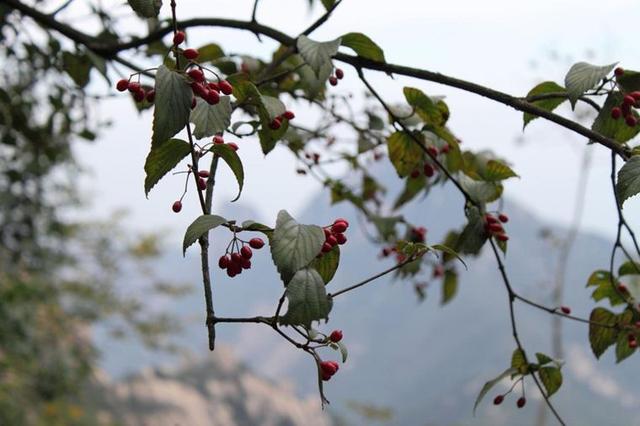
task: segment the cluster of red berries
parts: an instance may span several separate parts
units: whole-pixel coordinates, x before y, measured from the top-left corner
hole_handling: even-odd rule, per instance
[[[320,367],[321,377],[323,381],[328,381],[339,369],[339,364],[334,361],[320,361]],[[336,343],[342,340],[343,336],[343,332],[340,330],[335,330],[329,335],[328,340],[331,342]]]
[[[212,140],[213,144],[220,145],[225,144],[224,138],[220,135],[215,135]],[[230,147],[233,151],[238,151],[239,147],[236,143],[233,142],[226,143],[226,145]]]
[[[253,238],[247,242],[240,240],[236,237],[234,237],[225,254],[219,258],[218,265],[221,269],[226,269],[228,277],[232,277],[241,274],[243,269],[251,269],[251,260],[253,253],[251,249],[259,249],[263,247],[265,243],[261,238]],[[239,240],[241,244],[237,244]]]
[[[638,347],[638,342],[636,336],[633,334],[629,334],[628,337],[628,344],[629,348],[634,349]]]
[[[418,178],[422,173],[428,178],[433,177],[437,170],[437,166],[428,161],[425,161],[422,170],[418,169],[413,170],[410,174],[411,178]],[[446,154],[450,151],[450,147],[447,143],[438,150],[435,146],[428,146],[427,149],[431,157],[436,158],[440,154]]]
[[[497,395],[494,399],[493,401],[494,405],[500,405],[504,400],[504,396],[506,395]],[[517,400],[516,404],[518,408],[521,408],[525,406],[526,402],[526,398],[523,396]]]
[[[426,241],[426,237],[427,229],[424,227],[419,227],[415,228],[411,228],[408,232],[407,240],[414,243],[423,243]],[[382,249],[380,256],[383,257],[387,257],[393,253],[395,253],[397,263],[401,263],[406,261],[407,257],[404,253],[398,252],[397,247],[393,246],[389,246]]]
[[[281,127],[282,123],[285,119],[289,121],[294,119],[295,118],[295,114],[291,111],[287,110],[282,114],[278,117],[274,118],[269,125],[270,129],[273,130],[277,130]]]
[[[207,186],[207,181],[206,181],[209,176],[209,171],[205,170],[198,171],[197,186],[200,191],[206,190]],[[172,210],[176,213],[179,213],[182,209],[182,198],[174,202],[172,206]]]
[[[336,68],[335,71],[335,75],[331,75],[329,78],[329,83],[333,86],[337,86],[339,80],[343,79],[344,75],[344,71],[340,68]]]
[[[323,228],[324,233],[325,237],[325,241],[322,247],[321,252],[318,256],[322,256],[322,254],[327,253],[333,249],[337,245],[342,245],[346,243],[347,239],[344,233],[347,229],[349,225],[348,220],[341,218],[337,218],[333,224]]]
[[[128,79],[120,79],[116,84],[116,89],[121,92],[127,91],[127,90],[131,93],[133,97],[136,102],[141,102],[146,99],[148,103],[153,103],[155,98],[155,90],[153,89],[146,91],[139,82],[133,82]]]
[[[634,91],[629,94],[625,95],[622,102],[619,106],[613,107],[611,111],[611,117],[615,120],[619,119],[624,116],[625,123],[630,127],[635,127],[638,123],[638,119],[634,115],[632,109],[634,107],[640,107],[640,91]]]
[[[506,242],[509,238],[506,233],[501,223],[506,223],[509,219],[507,215],[500,213],[497,218],[492,215],[487,213],[485,216],[485,231],[491,236],[495,237],[499,241]]]

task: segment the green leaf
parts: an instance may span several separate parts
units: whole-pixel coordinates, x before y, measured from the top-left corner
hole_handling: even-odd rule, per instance
[[[510,167],[503,163],[497,160],[489,160],[486,165],[483,175],[484,180],[492,182],[501,181],[513,177],[519,177]]]
[[[339,246],[334,246],[331,251],[324,253],[320,257],[316,257],[310,264],[309,266],[314,269],[319,273],[323,280],[325,284],[331,281],[335,274],[337,270],[339,264],[340,254],[340,250]]]
[[[492,182],[478,181],[471,178],[464,174],[459,174],[459,182],[472,199],[479,203],[488,203],[497,200],[502,195],[503,187],[500,183]]]
[[[342,362],[345,363],[347,361],[348,353],[347,347],[346,347],[342,341],[336,343],[341,353],[342,358]]]
[[[560,369],[556,367],[544,367],[539,370],[538,374],[543,385],[544,385],[548,397],[552,396],[561,386],[563,382],[562,374]]]
[[[536,353],[535,355],[540,365],[544,365],[553,362],[553,359],[546,355],[542,353]]]
[[[335,3],[337,1],[335,0],[321,0],[321,2],[327,11],[331,9]]]
[[[627,261],[620,266],[618,270],[618,274],[619,276],[630,275],[639,275],[640,273],[640,263],[637,262]]]
[[[138,15],[144,18],[153,18],[157,17],[161,8],[162,4],[162,0],[128,0],[128,2],[131,7],[136,13]]]
[[[607,97],[604,104],[601,109],[592,126],[592,130],[601,134],[604,136],[612,138],[621,143],[629,141],[640,132],[640,126],[630,127],[626,124],[625,120],[621,118],[615,121],[611,116],[611,111],[613,107],[619,106],[622,102],[624,95],[619,92],[611,92]],[[631,112],[636,118],[640,118],[635,110]]]
[[[611,306],[615,306],[625,302],[612,283],[615,281],[608,271],[598,270],[591,274],[587,282],[586,287],[596,287],[591,296],[593,300],[597,302],[603,299],[609,299]]]
[[[200,47],[197,49],[199,54],[198,57],[198,62],[200,63],[211,62],[217,59],[224,57],[225,53],[219,45],[214,43],[210,43]]]
[[[196,107],[191,111],[190,120],[195,126],[192,134],[198,139],[214,136],[216,134],[225,131],[230,124],[231,120],[232,109],[229,96],[222,96],[218,104],[212,105],[202,99],[198,99]]]
[[[618,173],[618,179],[616,185],[616,192],[621,208],[627,199],[638,194],[640,191],[640,156],[633,156],[625,163]]]
[[[215,215],[201,215],[187,228],[183,242],[183,256],[186,252],[187,248],[199,239],[203,235],[212,229],[229,221],[223,217]]]
[[[387,217],[375,215],[372,215],[370,219],[373,224],[376,228],[381,238],[385,241],[389,241],[393,239],[396,235],[396,230],[395,228],[397,224],[403,221],[402,216]]]
[[[566,94],[567,93],[565,88],[552,81],[547,81],[537,85],[528,93],[526,97],[529,98],[534,96],[552,93]],[[530,103],[546,111],[552,112],[554,110],[565,101],[567,100],[566,97],[558,96],[560,97],[533,101]],[[527,125],[527,124],[539,116],[525,112],[523,116],[524,123],[523,126],[523,130]]]
[[[310,328],[312,322],[317,320],[326,319],[332,307],[332,300],[327,296],[324,281],[318,272],[312,268],[305,268],[297,271],[293,276],[287,286],[285,294],[288,300],[288,308],[286,314],[280,318],[280,323],[284,325],[300,325]]]
[[[178,139],[171,139],[158,146],[152,146],[151,150],[148,155],[145,162],[144,169],[146,174],[144,186],[146,196],[150,191],[155,185],[165,174],[169,172],[186,156],[191,152],[191,148],[188,142]]]
[[[640,72],[635,71],[627,69],[624,69],[624,73],[621,77],[616,77],[616,81],[618,86],[623,92],[628,93],[640,90]]]
[[[368,59],[380,62],[385,62],[384,52],[380,47],[367,36],[361,33],[355,32],[345,34],[341,38],[341,45],[352,49],[359,56]]]
[[[412,137],[404,132],[395,132],[388,137],[387,143],[390,160],[400,177],[408,176],[411,172],[421,166],[423,159],[423,153],[418,144],[412,138]]]
[[[393,209],[396,210],[417,196],[422,191],[427,188],[427,180],[422,173],[419,177],[415,178],[410,177],[410,178],[405,179],[405,187],[402,193],[398,197],[393,205]]]
[[[458,276],[455,270],[447,269],[445,272],[442,288],[442,297],[441,304],[443,305],[449,302],[454,297],[457,292],[458,284]]]
[[[527,374],[528,370],[528,364],[524,352],[520,349],[515,349],[513,353],[512,352],[511,367],[519,374]]]
[[[617,317],[613,312],[601,307],[597,307],[591,312],[590,319],[591,323],[589,325],[589,339],[592,350],[597,359],[607,350],[605,349],[617,342],[618,330],[614,328],[604,327],[593,323],[604,324],[610,326],[615,326],[617,323]]]
[[[303,225],[296,222],[285,210],[281,210],[278,214],[276,225],[271,242],[271,254],[274,262],[286,286],[296,272],[310,263],[320,252],[323,244],[325,240],[324,233],[321,227],[314,225]]]
[[[459,253],[477,255],[487,240],[486,233],[484,227],[484,221],[481,217],[477,208],[473,207],[468,210],[467,216],[468,222],[461,233],[456,244],[456,249]]]
[[[81,87],[85,87],[88,83],[90,78],[90,74],[93,64],[88,56],[80,53],[74,54],[65,51],[62,55],[63,65],[65,70],[76,84]]]
[[[301,35],[297,40],[297,47],[300,54],[305,61],[313,70],[318,77],[322,75],[323,68],[326,68],[327,64],[331,65],[331,58],[336,54],[341,43],[341,39],[339,38],[332,41],[324,42],[317,42],[310,39],[306,35]]]
[[[184,76],[161,65],[156,73],[155,90],[155,106],[153,120],[153,125],[152,146],[163,143],[172,137],[186,126],[191,111],[192,91],[187,81]]]
[[[261,223],[256,222],[252,220],[247,220],[242,223],[242,228],[247,231],[257,231],[262,232],[268,235],[269,234],[273,232],[273,229]]]
[[[436,128],[443,127],[449,117],[448,107],[446,110],[438,104],[445,104],[441,102],[436,103],[419,89],[410,87],[404,87],[403,92],[407,101],[414,109],[416,113],[422,120],[426,124],[432,125]]]
[[[233,202],[239,198],[243,188],[244,178],[244,172],[242,163],[238,155],[231,147],[226,144],[215,144],[210,147],[210,150],[224,160],[230,168],[235,177],[239,187],[238,194],[232,201]]]
[[[446,245],[442,244],[436,244],[430,247],[431,249],[440,251],[458,259],[465,267],[465,269],[468,267],[460,255],[454,250]]]
[[[594,65],[584,62],[578,62],[571,67],[565,77],[565,85],[572,107],[574,107],[577,99],[590,89],[594,88],[596,85],[612,71],[616,64],[614,63],[609,65],[599,66]]]
[[[486,394],[488,393],[490,389],[494,387],[494,386],[505,378],[517,373],[517,370],[513,368],[508,368],[495,378],[485,383],[482,388],[478,395],[474,404],[473,410],[473,414],[475,414],[477,407]]]
[[[616,363],[619,363],[633,354],[637,349],[629,346],[628,333],[619,333],[616,344]]]
[[[261,94],[260,101],[266,112],[270,121],[282,115],[286,110],[284,103],[279,99],[275,97],[262,95]]]

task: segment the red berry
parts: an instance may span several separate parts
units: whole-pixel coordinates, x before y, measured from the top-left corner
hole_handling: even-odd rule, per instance
[[[324,236],[325,234],[325,239],[332,235],[333,235],[333,234],[330,228],[323,228]]]
[[[152,103],[154,102],[155,98],[155,89],[154,91],[153,89],[148,92],[147,91],[146,98],[147,102]]]
[[[499,395],[495,397],[493,401],[494,405],[499,405],[503,402],[504,398],[504,396],[503,395]]]
[[[347,241],[347,240],[346,236],[342,233],[338,233],[334,235],[339,245],[342,245],[346,243]]]
[[[623,103],[628,105],[630,106],[635,104],[635,98],[629,95],[625,95],[623,99]]]
[[[252,238],[249,242],[250,247],[255,249],[259,249],[263,247],[264,245],[264,241],[260,238],[255,237],[257,238]]]
[[[227,80],[223,80],[218,82],[218,84],[223,94],[227,95],[231,95],[233,91],[233,87]]]
[[[344,71],[342,69],[338,68],[336,68],[335,72],[336,78],[340,80],[343,79],[344,75]]]
[[[133,97],[136,102],[142,102],[145,98],[146,94],[144,90],[142,89],[139,90],[133,93]]]
[[[337,239],[333,234],[326,239],[326,243],[330,244],[332,248],[333,247],[336,246],[338,243]]]
[[[234,267],[231,266],[233,265],[229,265],[229,267],[227,269],[227,275],[232,278],[237,275]]]
[[[322,253],[326,253],[332,250],[332,245],[330,243],[326,242],[324,242],[322,247],[321,250]]]
[[[633,97],[636,101],[640,99],[640,91],[634,91],[629,94],[629,95]]]
[[[488,225],[488,229],[493,233],[502,233],[504,230],[502,226],[498,223],[492,223]]]
[[[197,82],[202,82],[206,79],[202,70],[198,68],[195,68],[188,71],[187,74],[190,78]]]
[[[175,201],[172,206],[172,210],[176,213],[180,212],[182,208],[182,204],[181,201],[177,200],[179,201]]]
[[[342,218],[338,218],[336,219],[335,219],[333,224],[335,225],[336,224],[339,222],[343,222],[347,227],[348,229],[349,223],[346,219]]]
[[[627,104],[623,103],[620,106],[622,113],[623,117],[625,117],[631,113],[631,106]]]
[[[330,85],[335,86],[338,84],[338,80],[335,76],[331,76],[330,78],[329,76],[329,81]]]
[[[620,76],[624,75],[624,69],[620,67],[617,67],[614,71],[615,76],[618,77],[622,77]]]
[[[622,115],[622,111],[620,107],[613,107],[611,111],[611,117],[615,120],[619,119]]]
[[[184,41],[186,37],[185,33],[182,31],[177,31],[174,35],[173,40],[173,44],[177,46],[184,42]]]
[[[433,167],[430,164],[426,163],[425,162],[423,169],[424,175],[428,177],[432,177],[434,175],[435,171]]]
[[[240,252],[243,258],[247,259],[251,259],[252,255],[252,251],[250,247],[246,246],[242,246]]]
[[[250,269],[251,267],[251,262],[249,259],[245,258],[244,257],[241,261],[241,267],[244,269]]]
[[[130,82],[128,85],[128,89],[132,94],[141,90],[141,86],[140,83],[136,82]]]
[[[569,315],[571,312],[571,308],[567,306],[561,306],[561,310],[564,314]]]
[[[442,277],[444,274],[444,268],[443,266],[439,264],[440,265],[436,265],[433,270],[433,277],[436,278]]]
[[[618,290],[622,293],[627,293],[628,291],[627,287],[624,284],[620,283],[618,285]]]
[[[517,401],[517,407],[520,408],[524,407],[526,403],[526,400],[524,396],[522,397],[520,397]]]
[[[206,180],[202,178],[198,178],[197,185],[199,190],[205,190],[207,186]]]
[[[436,157],[438,154],[439,153],[437,149],[433,146],[426,147],[428,152],[431,156]]]
[[[206,94],[207,95],[203,97],[208,104],[213,105],[218,104],[220,100],[220,97],[218,92],[214,90],[208,90]]]
[[[231,259],[232,263],[236,264],[240,264],[242,260],[242,255],[241,257],[240,253],[235,252],[231,254]]]
[[[209,92],[209,90],[205,88],[203,84],[199,82],[194,82],[190,85],[194,94],[204,99]]]
[[[126,79],[122,79],[117,82],[116,87],[118,91],[122,92],[127,90],[129,86],[129,81]]]
[[[238,146],[236,143],[230,142],[231,143],[227,143],[227,147],[228,146],[234,151],[238,151],[239,147]]]
[[[213,82],[210,82],[206,85],[209,90],[215,90],[219,92],[220,92],[220,88],[217,83]]]
[[[450,147],[449,144],[444,144],[440,149],[440,153],[446,154],[450,151]]]
[[[632,115],[627,115],[625,119],[626,124],[630,127],[635,127],[637,123],[637,118]]]
[[[288,120],[293,120],[295,118],[295,114],[291,111],[287,110],[282,116]]]
[[[197,58],[199,55],[199,53],[197,49],[189,48],[190,49],[185,49],[183,52],[184,57],[189,60],[193,60]]]
[[[344,233],[348,227],[347,223],[343,221],[337,221],[339,222],[334,222],[334,223],[331,227],[331,231],[335,233]]]
[[[496,234],[496,239],[497,239],[502,242],[505,242],[509,240],[509,237],[505,234],[498,234],[497,236]]]
[[[418,178],[420,175],[420,171],[418,169],[411,171],[410,177],[416,179],[414,178]]]
[[[505,214],[500,213],[498,217],[499,221],[503,223],[507,223],[509,220],[508,216]]]
[[[486,222],[489,224],[499,223],[498,222],[499,220],[494,217],[494,216],[490,214],[486,214],[485,217]]]
[[[333,342],[338,342],[342,340],[343,336],[343,334],[341,330],[335,330],[330,334],[329,339]]]
[[[281,127],[281,123],[280,119],[276,118],[272,120],[269,126],[272,130],[277,130]]]
[[[336,362],[330,361],[324,361],[320,363],[320,367],[322,372],[327,374],[330,376],[332,376],[338,371],[339,367]]]
[[[213,143],[216,144],[223,144],[224,142],[223,136],[217,135],[213,137]]]
[[[209,171],[205,170],[201,170],[198,172],[198,176],[204,178],[208,178],[210,174]]]
[[[230,263],[231,260],[230,259],[229,255],[224,255],[219,258],[218,266],[222,269],[226,269]]]

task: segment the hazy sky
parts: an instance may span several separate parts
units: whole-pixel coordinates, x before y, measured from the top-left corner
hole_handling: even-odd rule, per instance
[[[561,83],[571,63],[582,59],[602,65],[618,61],[626,68],[638,69],[639,48],[633,36],[640,5],[636,0],[615,0],[605,3],[590,0],[486,1],[449,1],[399,0],[392,2],[344,0],[330,20],[312,36],[318,40],[328,40],[350,31],[365,32],[384,49],[388,61],[427,69],[466,79],[517,95],[523,95],[539,81],[552,80]],[[522,135],[522,113],[477,96],[435,84],[401,78],[393,80],[381,73],[369,73],[371,80],[390,101],[401,101],[403,85],[417,86],[430,95],[444,95],[451,111],[450,126],[468,148],[492,150],[510,161],[521,178],[508,180],[505,193],[545,219],[566,224],[571,218],[579,165],[586,140],[553,124],[539,120],[531,124],[524,135],[525,144],[515,143]],[[81,162],[94,173],[83,180],[83,187],[91,192],[93,214],[105,215],[116,208],[125,207],[131,211],[130,222],[140,229],[175,229],[177,239],[198,213],[192,197],[181,215],[172,214],[169,207],[182,191],[182,177],[167,177],[145,198],[143,190],[143,166],[150,140],[150,113],[138,115],[127,96],[121,95],[100,104],[99,116],[114,119],[114,124],[97,143],[76,145]],[[273,223],[277,210],[284,207],[295,214],[321,189],[312,179],[296,176],[291,154],[278,148],[265,160],[256,141],[242,141],[240,151],[246,174],[245,188],[241,202],[258,210],[258,220]],[[616,221],[609,180],[609,152],[595,145],[587,201],[585,206],[583,228],[611,235],[615,230]],[[258,20],[293,35],[301,31],[321,13],[320,7],[310,13],[304,0],[261,0]],[[227,52],[250,53],[267,59],[276,45],[271,42],[259,43],[253,35],[239,31],[214,29],[189,29],[190,46],[197,47],[208,42],[218,42]],[[178,17],[219,16],[248,19],[253,1],[211,1],[179,0]],[[219,199],[230,200],[236,189],[235,183],[226,170],[217,190]],[[350,67],[344,66],[347,76],[337,89],[362,94],[361,85]],[[627,214],[633,224],[639,202],[634,199],[627,203]],[[305,119],[303,106],[294,106],[302,123]],[[100,82],[94,89],[105,91]],[[166,4],[162,12],[166,16],[169,11]]]

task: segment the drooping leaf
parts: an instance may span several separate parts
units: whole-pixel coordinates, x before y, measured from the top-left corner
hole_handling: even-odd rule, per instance
[[[355,51],[357,55],[369,59],[380,62],[385,62],[384,52],[380,47],[367,36],[361,33],[355,32],[345,34],[341,38],[341,45],[350,48]]]
[[[311,262],[309,266],[314,269],[319,273],[323,280],[325,284],[329,283],[334,276],[337,270],[339,264],[340,254],[340,250],[339,246],[335,246],[332,250],[326,253],[323,253],[321,257],[317,257]]]
[[[341,39],[339,38],[332,41],[324,42],[316,42],[304,35],[300,35],[297,40],[297,47],[300,54],[304,59],[307,64],[311,67],[317,76],[322,75],[322,69],[331,63],[331,58],[336,54],[341,43]]]
[[[604,136],[612,138],[621,143],[629,141],[640,132],[640,126],[629,127],[623,118],[614,120],[611,115],[611,109],[622,104],[623,96],[620,92],[611,92],[607,97],[604,104],[601,109],[592,126],[592,130],[601,134]],[[635,110],[631,112],[638,120],[640,116]]]
[[[201,215],[187,228],[183,242],[183,256],[186,252],[187,248],[199,239],[203,235],[212,229],[225,223],[228,222],[226,218],[216,215]]]
[[[410,177],[405,180],[405,186],[403,191],[398,197],[394,203],[393,207],[394,211],[398,209],[408,202],[414,198],[427,187],[427,182],[426,178],[422,174],[416,178]]]
[[[545,388],[548,397],[552,396],[561,386],[563,382],[562,374],[560,368],[556,367],[543,367],[539,370],[538,374],[542,383]]]
[[[545,95],[553,93],[557,93],[560,95],[567,93],[565,88],[552,81],[547,81],[537,85],[528,93],[526,97],[529,98],[539,95]],[[554,110],[565,101],[567,100],[566,96],[558,96],[558,97],[546,99],[531,101],[532,104],[540,108],[550,112]],[[524,123],[523,126],[523,130],[527,125],[527,124],[539,116],[525,112],[523,116]]]
[[[243,222],[241,226],[244,230],[251,231],[257,231],[262,232],[266,234],[269,234],[273,232],[273,229],[261,223],[256,222],[252,220],[248,220]]]
[[[502,195],[503,187],[500,183],[495,182],[479,181],[473,179],[464,174],[459,174],[458,180],[461,186],[462,186],[472,199],[479,203],[488,203],[497,200]]]
[[[460,255],[454,250],[446,245],[442,244],[436,244],[430,247],[430,248],[434,250],[442,251],[442,252],[447,254],[454,258],[456,258],[467,268],[466,264]]]
[[[189,119],[191,109],[192,91],[185,77],[178,73],[170,70],[162,64],[156,73],[155,92],[155,106],[153,120],[153,126],[152,145],[161,144],[168,140],[185,127]]]
[[[231,169],[235,177],[239,187],[238,194],[232,201],[236,201],[240,196],[243,188],[244,178],[244,172],[241,160],[237,153],[227,144],[213,144],[210,149],[213,153],[223,159]]]
[[[597,270],[592,273],[588,279],[586,287],[596,287],[593,291],[591,296],[593,300],[597,302],[604,299],[608,299],[612,307],[626,302],[624,299],[619,293],[614,286],[615,281],[607,270]]]
[[[340,341],[341,342],[337,342],[337,345],[341,354],[343,364],[344,363],[347,361],[348,353],[348,351],[346,345],[342,342]]]
[[[230,100],[230,96],[222,96],[218,104],[212,105],[201,99],[197,100],[196,108],[191,111],[190,120],[196,126],[193,130],[193,135],[198,139],[214,136],[216,134],[225,131],[230,124],[232,111]]]
[[[553,362],[553,359],[546,355],[542,353],[537,353],[535,354],[539,364],[542,365],[544,365]]]
[[[284,210],[281,210],[278,215],[274,231],[271,242],[271,252],[273,260],[286,286],[296,272],[310,263],[319,254],[325,239],[323,229],[316,225],[304,225],[300,224]]]
[[[146,174],[144,186],[145,190],[145,195],[147,195],[153,187],[165,174],[169,172],[186,156],[191,152],[190,144],[185,141],[178,139],[170,139],[164,143],[151,148],[145,162],[144,169]]]
[[[640,191],[640,156],[633,156],[627,161],[619,171],[616,186],[617,197],[621,207],[627,199],[638,194]]]
[[[480,403],[484,397],[489,391],[494,386],[505,378],[517,373],[517,369],[510,367],[501,373],[500,375],[484,384],[481,390],[476,398],[473,409],[473,414],[475,414],[477,407]]]
[[[492,159],[487,162],[484,172],[483,177],[486,180],[492,182],[501,181],[513,177],[518,177],[518,175],[508,166],[502,162],[497,160]]]
[[[584,62],[578,62],[571,67],[565,77],[565,86],[573,108],[579,97],[583,95],[587,91],[593,88],[612,71],[616,64],[614,63],[609,65],[599,66],[594,65]]]
[[[387,143],[390,160],[400,177],[408,176],[413,170],[417,169],[421,166],[423,159],[423,153],[418,144],[414,141],[412,137],[404,132],[395,132],[388,137]]]
[[[468,223],[463,229],[456,244],[456,249],[459,253],[477,255],[487,240],[487,237],[484,226],[484,222],[477,208],[473,207],[473,208],[468,209],[467,216]]]
[[[132,9],[140,16],[144,18],[153,18],[157,17],[161,8],[162,4],[162,0],[127,0]]]
[[[515,349],[512,354],[511,363],[511,367],[516,370],[518,374],[526,374],[528,371],[528,364],[524,352],[520,349]]]
[[[425,124],[431,125],[437,128],[443,127],[449,117],[449,113],[448,108],[445,110],[419,89],[410,87],[404,87],[403,92],[408,103],[413,107],[415,111]]]
[[[441,304],[443,305],[451,301],[457,292],[458,284],[458,276],[454,269],[447,269],[445,272],[442,287],[442,297]]]
[[[619,276],[630,275],[640,275],[640,263],[631,261],[627,261],[620,265],[620,266],[618,270],[618,274]]]
[[[590,318],[591,323],[589,325],[589,339],[592,350],[597,359],[605,352],[607,348],[616,343],[619,331],[614,327],[617,323],[617,316],[613,312],[601,307],[595,307],[591,313]],[[595,325],[599,323],[603,325]]]
[[[299,325],[310,328],[312,322],[317,320],[326,319],[332,307],[332,301],[327,295],[324,281],[318,272],[312,268],[304,268],[299,270],[293,275],[286,288],[286,296],[288,300],[288,308],[286,314],[280,318],[280,323],[284,325]]]

